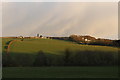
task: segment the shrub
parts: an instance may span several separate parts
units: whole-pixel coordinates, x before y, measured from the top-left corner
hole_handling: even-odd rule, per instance
[[[43,51],[39,51],[37,56],[36,57],[35,62],[34,60],[33,66],[37,66],[35,67],[42,66],[47,66],[47,59]]]
[[[69,49],[66,49],[64,55],[64,64],[65,66],[69,66],[70,64],[71,58],[70,60],[71,52]]]
[[[114,56],[114,53],[108,52],[94,51],[78,51],[74,57],[73,62],[75,66],[104,66],[115,65],[117,64],[115,64],[117,60]]]
[[[16,61],[9,55],[4,55],[4,58],[2,58],[2,63],[3,67],[17,67],[18,65]]]

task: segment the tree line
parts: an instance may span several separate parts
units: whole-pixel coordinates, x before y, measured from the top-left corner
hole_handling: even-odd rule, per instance
[[[21,57],[23,61],[20,61],[23,63],[19,63],[19,59],[17,59],[17,60],[10,55],[8,55],[4,56],[3,61],[2,59],[3,63],[3,67],[27,67],[25,66],[29,67],[28,66],[32,67],[36,67],[51,66],[110,66],[119,65],[118,60],[118,55],[114,53],[110,52],[96,51],[80,51],[72,52],[71,50],[67,49],[66,49],[63,54],[64,55],[58,56],[57,56],[56,60],[54,56],[54,58],[46,55],[47,54],[42,51],[39,51],[37,55],[35,57],[33,62],[31,62],[29,56],[28,58],[26,54],[26,57]],[[30,65],[27,63],[31,63]]]
[[[95,45],[108,46],[120,47],[120,40],[116,40],[104,39],[100,38],[96,39],[96,38],[88,35],[86,36],[75,35],[71,35],[68,37],[49,37],[52,39],[56,39],[70,41],[75,42],[79,44],[84,44],[91,45]]]

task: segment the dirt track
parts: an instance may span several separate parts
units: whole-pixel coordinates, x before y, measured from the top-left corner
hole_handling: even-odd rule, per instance
[[[14,43],[12,42],[20,41],[22,40],[13,40],[8,44],[7,49],[7,54],[9,54],[10,48],[10,46]]]

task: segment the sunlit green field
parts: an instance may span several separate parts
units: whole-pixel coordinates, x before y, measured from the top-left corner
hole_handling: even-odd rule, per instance
[[[47,54],[47,56],[51,56],[52,54],[52,58],[57,58],[59,58],[55,56],[63,55],[65,49],[70,49],[73,53],[78,50],[83,51],[89,50],[94,51],[98,51],[111,52],[117,55],[119,49],[115,47],[103,46],[85,45],[81,45],[73,42],[60,40],[48,39],[24,39],[22,42],[21,39],[17,39],[18,41],[14,42],[10,47],[10,52],[9,52],[16,61],[22,64],[23,64],[23,62],[27,63],[29,66],[33,62],[35,57],[40,50],[41,52],[41,50]],[[108,67],[110,66],[103,67],[105,66],[100,67],[96,66],[96,67],[83,66],[81,67],[7,67],[3,68],[3,77],[6,78],[102,78],[113,78],[118,77],[118,71],[116,66],[114,67],[115,66]],[[3,59],[5,54],[6,56],[6,46],[7,46],[9,41],[13,40],[17,40],[15,39],[9,38],[3,38],[2,41],[2,45]],[[23,60],[26,58],[28,58],[28,60],[26,61]],[[56,63],[55,59],[54,59],[53,64]],[[23,57],[24,59],[21,58]]]
[[[105,46],[101,46],[87,45],[81,45],[76,43],[65,41],[60,40],[46,39],[24,39],[24,41],[17,41],[12,44],[10,48],[10,52],[15,53],[25,53],[27,54],[36,53],[41,50],[47,53],[59,55],[63,53],[65,49],[69,49],[73,51],[78,50],[92,50],[105,51],[109,51],[114,52],[116,53],[118,49],[119,48]],[[13,39],[3,39],[3,53],[5,50],[5,48],[4,48],[7,42]]]

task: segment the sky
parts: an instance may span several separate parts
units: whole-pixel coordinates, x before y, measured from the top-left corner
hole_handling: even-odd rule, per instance
[[[117,39],[118,39],[118,3],[116,2],[3,2],[2,5],[2,36],[21,36],[19,35],[26,36],[36,36],[38,33],[44,36],[69,36],[73,34],[82,35],[89,35],[98,38]]]

